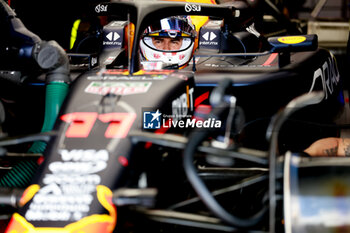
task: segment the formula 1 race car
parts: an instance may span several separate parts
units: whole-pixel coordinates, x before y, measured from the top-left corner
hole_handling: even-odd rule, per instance
[[[4,232],[234,232],[297,232],[345,230],[349,228],[348,157],[311,157],[302,151],[314,141],[324,137],[339,136],[339,126],[335,122],[344,109],[342,82],[334,56],[328,51],[317,46],[317,35],[298,35],[263,38],[254,27],[254,11],[259,6],[249,6],[250,1],[232,1],[216,4],[169,1],[113,1],[94,5],[89,13],[102,20],[102,28],[97,34],[94,54],[77,49],[68,54],[54,41],[44,41],[25,28],[5,1],[1,0],[1,27],[8,33],[0,39],[1,99],[0,118],[2,122],[0,200],[3,218],[1,222]],[[189,16],[206,18],[196,32],[196,39],[182,40],[195,43],[196,48],[186,67],[147,59],[141,55],[142,43],[148,44],[155,35],[145,39],[144,34],[149,26],[169,16]],[[75,47],[84,48],[86,40],[80,40]],[[167,31],[167,35],[175,39],[174,31]],[[327,218],[327,210],[332,218]]]

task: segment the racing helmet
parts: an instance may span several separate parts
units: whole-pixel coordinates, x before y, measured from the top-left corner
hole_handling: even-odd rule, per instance
[[[176,65],[180,68],[187,64],[190,60],[193,52],[194,44],[196,33],[195,27],[190,20],[189,17],[175,16],[165,18],[155,22],[146,28],[140,42],[141,56],[143,60],[149,61],[162,62],[171,65]]]

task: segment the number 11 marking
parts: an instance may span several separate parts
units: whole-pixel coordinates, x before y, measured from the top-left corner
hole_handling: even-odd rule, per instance
[[[65,122],[70,124],[66,132],[66,137],[71,138],[85,138],[89,136],[92,129],[97,119],[104,123],[110,123],[106,130],[105,135],[106,138],[125,138],[127,135],[132,125],[136,118],[136,113],[113,113],[99,114],[95,112],[76,112],[74,113],[69,113],[61,116],[61,120]]]

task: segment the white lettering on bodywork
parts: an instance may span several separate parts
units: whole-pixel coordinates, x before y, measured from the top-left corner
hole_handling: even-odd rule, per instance
[[[312,85],[309,91],[310,92],[314,90],[317,80],[319,80],[320,79],[322,83],[322,87],[325,94],[325,99],[327,99],[329,95],[333,94],[334,90],[334,88],[339,82],[340,77],[339,74],[334,56],[332,55],[328,60],[323,63],[323,65],[314,72]]]

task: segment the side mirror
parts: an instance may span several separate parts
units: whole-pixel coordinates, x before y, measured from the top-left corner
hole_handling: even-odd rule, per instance
[[[316,34],[312,34],[308,35],[287,36],[277,37],[272,37],[268,38],[268,42],[272,47],[271,52],[294,52],[309,51],[316,50],[318,46],[318,38]]]
[[[282,67],[289,64],[290,62],[290,53],[293,52],[312,51],[317,49],[318,45],[318,38],[316,34],[312,34],[308,35],[302,35],[290,36],[272,37],[268,38],[268,41],[272,48],[271,48],[270,52],[277,53],[279,53],[279,66]]]

